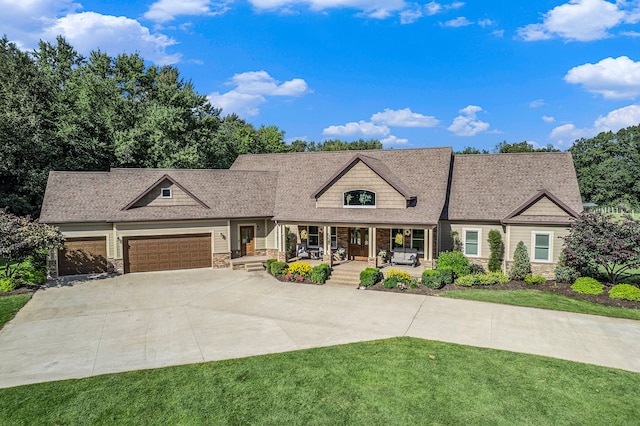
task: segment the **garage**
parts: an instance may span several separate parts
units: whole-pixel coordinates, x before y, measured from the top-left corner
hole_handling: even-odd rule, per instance
[[[71,238],[66,240],[64,249],[60,250],[58,254],[58,272],[60,276],[69,275],[97,273],[102,273],[107,271],[107,262],[106,237],[98,237],[94,238]]]
[[[174,270],[211,267],[212,263],[211,234],[200,234],[198,235],[183,235],[148,237],[131,237],[123,239],[124,249],[124,273]]]

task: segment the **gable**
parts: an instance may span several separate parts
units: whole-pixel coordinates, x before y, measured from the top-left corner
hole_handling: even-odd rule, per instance
[[[502,220],[503,223],[547,223],[568,224],[572,219],[576,218],[578,214],[550,192],[546,189],[542,189],[531,198],[516,209]]]
[[[175,180],[168,175],[164,175],[121,210],[125,210],[146,207],[203,207],[208,209],[209,207],[187,190]]]
[[[539,199],[539,200],[516,216],[514,217],[523,216],[553,216],[557,217],[559,216],[570,217],[570,215],[564,210],[554,202],[544,195],[543,197]]]
[[[384,179],[361,161],[355,164],[321,193],[316,199],[318,208],[343,208],[343,193],[354,190],[366,190],[376,193],[376,208],[390,208],[403,209],[407,207],[407,202],[406,198]]]

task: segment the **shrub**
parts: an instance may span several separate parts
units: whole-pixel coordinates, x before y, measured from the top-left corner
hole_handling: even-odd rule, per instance
[[[583,294],[591,294],[596,295],[602,293],[604,289],[604,285],[592,278],[588,277],[579,277],[571,287],[575,292]]]
[[[287,272],[296,275],[294,276],[299,276],[305,278],[311,276],[312,268],[309,263],[302,261],[297,261],[290,264]]]
[[[10,292],[16,289],[17,285],[16,280],[13,278],[0,278],[0,291],[6,292]]]
[[[422,284],[429,288],[438,289],[442,288],[445,284],[443,275],[442,271],[434,270],[424,270],[422,274]]]
[[[546,278],[541,275],[537,275],[527,274],[524,279],[525,283],[534,285],[541,284],[546,282]]]
[[[410,283],[409,282],[409,286],[411,289],[415,289],[419,288],[420,285],[420,281],[416,278],[412,277]]]
[[[20,281],[26,284],[35,285],[40,285],[46,283],[47,277],[45,273],[41,271],[35,270],[28,270],[21,274]]]
[[[459,277],[455,280],[455,284],[459,286],[471,287],[472,286],[476,284],[477,275],[473,275],[469,274],[464,276]]]
[[[482,265],[472,263],[470,266],[470,274],[485,274],[486,272],[483,267]]]
[[[503,248],[502,239],[500,231],[494,229],[488,232],[488,239],[490,250],[490,256],[488,264],[488,268],[490,272],[497,272],[501,271],[501,264],[500,259],[502,255]]]
[[[574,268],[567,266],[557,266],[554,271],[555,275],[555,281],[562,283],[569,283],[574,282],[578,277],[578,273]]]
[[[385,277],[383,284],[384,288],[389,288],[387,289],[396,288],[398,285],[398,280],[397,276],[390,276],[386,278]]]
[[[528,252],[526,247],[522,241],[518,242],[518,243],[514,252],[514,259],[509,271],[509,277],[514,280],[523,280],[527,274],[531,274],[531,266],[529,257]]]
[[[501,272],[491,272],[487,274],[472,274],[460,277],[455,280],[455,284],[461,286],[467,286],[467,287],[479,285],[490,285],[505,284],[509,282],[509,277]]]
[[[612,287],[609,291],[609,296],[610,298],[626,300],[633,301],[640,301],[640,288],[634,286],[630,284],[619,284]]]
[[[470,274],[470,263],[467,257],[461,252],[457,251],[452,252],[444,252],[440,253],[437,260],[437,264],[436,269],[441,270],[452,270],[454,277],[458,277]]]
[[[369,287],[373,285],[382,280],[383,275],[378,268],[367,268],[360,272],[360,285],[362,286]]]
[[[441,269],[437,271],[439,272],[444,284],[452,284],[454,280],[453,271],[449,269]]]
[[[272,269],[272,264],[275,262],[277,262],[277,259],[275,259],[271,258],[273,259],[268,259],[266,262],[266,269],[267,273],[272,274],[271,267]]]
[[[271,274],[274,276],[279,276],[283,275],[287,273],[288,266],[287,262],[275,261],[271,263]]]
[[[411,282],[411,275],[406,272],[402,271],[398,269],[391,269],[387,272],[386,276],[389,277],[394,277],[396,278],[398,282],[402,282],[407,284]]]
[[[324,284],[330,275],[331,269],[329,265],[325,263],[313,267],[311,274],[311,280],[313,283]]]

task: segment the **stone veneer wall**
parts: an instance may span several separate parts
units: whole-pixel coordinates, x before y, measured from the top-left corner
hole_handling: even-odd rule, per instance
[[[278,257],[278,250],[276,249],[266,249],[266,256],[273,259],[277,259]]]
[[[531,262],[532,274],[537,275],[541,275],[550,280],[555,279],[555,267],[558,265],[555,263],[541,263]],[[507,261],[507,272],[506,270],[507,275],[513,261]]]
[[[108,259],[108,272],[114,272],[118,274],[124,274],[124,260],[122,259]]]
[[[212,256],[212,266],[214,269],[229,268],[231,265],[230,258],[231,260],[231,254],[229,253],[214,253]]]
[[[386,250],[389,255],[390,247],[390,238],[391,230],[387,228],[378,228],[376,231],[376,243],[377,251]]]
[[[350,242],[349,228],[347,227],[338,227],[337,230],[337,247],[340,248],[345,248],[346,251],[345,256],[348,256],[349,240]]]
[[[267,249],[255,249],[255,256],[267,256]]]
[[[57,261],[54,259],[49,259],[47,262],[47,271],[48,277],[53,278],[58,278]]]

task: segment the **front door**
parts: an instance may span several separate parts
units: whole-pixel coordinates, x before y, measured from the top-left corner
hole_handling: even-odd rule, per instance
[[[254,231],[254,226],[240,226],[241,242],[241,256],[255,256]]]
[[[369,239],[368,228],[350,228],[350,237],[349,250],[348,255],[350,260],[368,260],[369,250]]]

